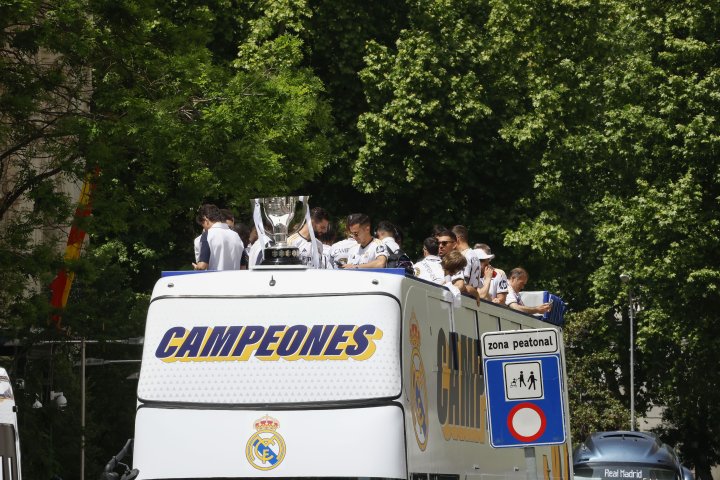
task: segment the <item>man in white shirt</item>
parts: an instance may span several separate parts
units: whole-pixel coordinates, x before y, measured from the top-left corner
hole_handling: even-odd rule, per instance
[[[543,314],[549,312],[551,309],[551,304],[547,303],[532,307],[524,305],[521,298],[520,293],[524,288],[529,278],[529,274],[522,268],[518,267],[511,270],[509,280],[509,289],[506,300],[506,305],[515,310],[530,314]]]
[[[348,219],[348,226],[351,236],[357,241],[357,245],[351,247],[348,253],[348,262],[342,267],[347,269],[370,268],[386,268],[388,252],[384,244],[379,240],[373,237],[370,230],[371,224],[370,219],[366,214],[352,214]]]
[[[492,276],[489,289],[488,294],[492,302],[504,305],[508,291],[508,281],[505,272],[501,269],[490,266],[490,262],[495,256],[487,244],[480,243],[474,245],[474,250],[480,262],[481,268],[481,274],[483,277],[489,267],[492,271]]]
[[[438,250],[438,243],[436,237],[427,237],[423,243],[423,259],[412,266],[416,277],[435,283],[442,285],[445,279],[445,275],[441,263],[441,259],[437,256]]]
[[[387,221],[379,221],[375,230],[375,236],[384,244],[387,249],[389,254],[395,254],[401,249],[395,238],[397,232],[396,227],[391,223]]]
[[[197,220],[206,232],[201,235],[200,250],[197,263],[193,263],[195,270],[239,270],[242,253],[244,249],[243,243],[238,234],[228,226],[217,206],[209,204],[205,204],[199,209]]]
[[[350,233],[350,232],[346,222],[345,234],[346,238],[332,244],[330,248],[330,258],[335,267],[338,268],[347,263],[350,248],[358,244],[357,243]]]
[[[439,247],[438,255],[442,260],[447,255],[455,251],[462,254],[459,250],[458,245],[458,239],[456,235],[453,231],[445,229],[441,229],[436,235]],[[461,292],[471,295],[479,302],[481,298],[486,298],[483,294],[476,289],[471,289],[465,280],[465,270],[468,264],[467,258],[463,267],[463,272],[460,272],[460,276],[463,280],[461,284],[462,286]],[[460,282],[455,282],[455,277],[452,282],[458,283]]]
[[[289,237],[287,241],[288,245],[298,247],[299,251],[299,258],[304,264],[313,266],[315,268],[320,268],[320,265],[312,265],[313,261],[313,257],[311,239],[309,230],[309,226],[306,222],[299,231]],[[326,233],[329,225],[329,215],[322,207],[313,207],[310,212],[310,218],[313,230],[316,235],[320,235]],[[318,253],[318,259],[322,258],[323,248],[323,244],[316,236],[315,240],[315,248]]]
[[[468,229],[462,225],[455,225],[452,230],[456,237],[456,249],[466,257],[467,264],[463,272],[467,293],[479,300],[480,297],[477,289],[481,286],[480,267],[480,262],[475,253],[468,243]]]

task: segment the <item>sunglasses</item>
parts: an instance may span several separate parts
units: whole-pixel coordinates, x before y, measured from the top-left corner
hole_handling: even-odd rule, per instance
[[[440,241],[437,243],[441,246],[445,246],[451,243],[455,243],[455,242],[451,240],[449,241]]]

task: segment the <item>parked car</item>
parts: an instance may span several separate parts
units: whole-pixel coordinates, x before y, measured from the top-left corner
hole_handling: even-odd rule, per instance
[[[581,444],[575,448],[573,456],[574,475],[576,480],[695,480],[692,472],[682,465],[674,449],[660,440],[655,434],[633,431],[594,432]]]

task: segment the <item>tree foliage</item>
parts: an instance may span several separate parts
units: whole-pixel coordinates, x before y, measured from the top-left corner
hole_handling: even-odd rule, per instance
[[[569,374],[568,383],[571,418],[572,439],[576,444],[585,440],[592,432],[626,429],[629,422],[628,412],[618,391],[618,379],[616,375],[618,354],[620,350],[626,350],[627,343],[620,340],[616,320],[607,321],[608,315],[602,308],[591,308],[580,312],[574,312],[567,315],[564,336],[566,352],[566,363]],[[600,344],[605,348],[596,348]]]
[[[189,267],[191,261],[194,213],[205,200],[244,211],[253,196],[285,193],[317,175],[328,160],[329,108],[321,96],[324,86],[304,62],[303,42],[295,28],[306,17],[304,2],[266,2],[244,7],[226,1],[181,2],[78,0],[73,2],[22,0],[2,7],[4,51],[0,95],[2,122],[3,195],[0,218],[13,209],[3,225],[3,256],[3,326],[30,341],[41,339],[63,342],[50,331],[34,339],[28,337],[29,327],[44,327],[48,322],[47,285],[61,264],[56,240],[65,241],[67,233],[60,230],[48,245],[33,243],[33,229],[48,224],[45,218],[66,223],[74,198],[57,187],[60,178],[79,178],[87,171],[96,171],[92,218],[79,220],[90,238],[83,258],[66,266],[77,275],[67,307],[62,314],[63,325],[72,338],[117,339],[141,336],[149,292],[160,271]],[[109,371],[103,389],[89,384],[90,418],[86,431],[88,476],[97,476],[102,465],[132,431],[133,388],[121,377]],[[73,406],[62,416],[35,423],[28,408],[26,429],[47,440],[42,444],[24,443],[26,474],[31,478],[77,476],[79,465],[78,408]],[[53,378],[27,384],[40,393],[62,384],[78,406],[78,370],[72,367],[78,352],[72,349],[52,354]],[[44,365],[28,359],[17,363],[15,374],[36,378]],[[74,429],[62,434],[66,447],[60,452],[57,431],[63,420]],[[113,430],[120,417],[109,412],[124,412],[129,417]],[[129,352],[108,352],[123,359]]]
[[[338,216],[357,210],[392,220],[406,232],[405,250],[412,252],[435,223],[469,225],[472,240],[492,244],[500,267],[527,266],[535,287],[559,292],[574,310],[566,325],[574,438],[578,440],[590,431],[626,427],[629,418],[628,295],[617,275],[628,272],[637,303],[636,402],[640,415],[653,404],[665,406],[662,435],[680,448],[684,461],[704,480],[720,458],[717,372],[708,366],[718,363],[718,265],[720,177],[718,146],[720,6],[717,1],[551,0],[355,2],[289,0],[246,3],[226,0],[160,2],[155,0],[14,0],[0,4],[0,184],[0,320],[15,335],[44,324],[49,314],[45,287],[62,263],[56,247],[74,200],[58,185],[97,170],[92,216],[81,223],[91,238],[83,258],[67,266],[78,275],[63,320],[73,334],[104,339],[140,335],[150,288],[162,269],[187,268],[192,259],[193,215],[200,202],[211,201],[245,212],[251,197],[301,191]],[[102,423],[90,423],[86,433],[99,447],[89,452],[93,459],[120,446]],[[119,372],[91,384],[103,389],[116,387],[131,405],[132,390]],[[71,463],[44,459],[34,464],[39,477]],[[56,380],[76,381],[77,372],[58,360]],[[37,421],[31,428],[50,447],[50,430]],[[98,419],[112,403],[95,390]],[[74,350],[61,355],[70,366]]]

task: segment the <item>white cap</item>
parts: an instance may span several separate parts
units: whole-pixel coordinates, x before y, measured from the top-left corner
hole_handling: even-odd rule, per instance
[[[480,260],[492,259],[496,256],[494,254],[490,254],[486,253],[483,249],[474,249],[474,251]]]

